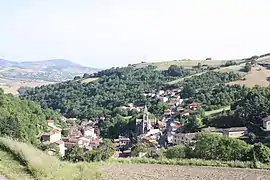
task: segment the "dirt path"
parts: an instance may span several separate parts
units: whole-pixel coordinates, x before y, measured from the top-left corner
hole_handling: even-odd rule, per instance
[[[270,171],[262,170],[243,169],[233,168],[204,167],[180,166],[155,165],[140,164],[113,164],[109,165],[105,165],[99,167],[103,174],[103,180],[270,180]]]

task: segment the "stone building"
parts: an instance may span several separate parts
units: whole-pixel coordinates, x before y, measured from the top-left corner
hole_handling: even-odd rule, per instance
[[[144,134],[146,133],[153,128],[151,122],[151,120],[149,118],[149,113],[147,107],[148,106],[145,106],[143,114],[143,119],[137,119],[136,122],[136,127],[137,125],[136,130],[138,135]]]

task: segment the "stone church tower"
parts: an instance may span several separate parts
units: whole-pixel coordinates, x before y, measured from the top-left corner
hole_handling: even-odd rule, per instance
[[[142,126],[141,129],[141,133],[144,134],[151,129],[152,125],[151,127],[151,122],[149,118],[149,114],[146,104],[145,106],[143,116],[143,117],[141,125]]]
[[[151,119],[150,121],[149,117],[149,113],[146,104],[144,110],[143,114],[143,118],[141,119],[136,119],[136,132],[138,136],[146,133],[151,129],[152,129]]]

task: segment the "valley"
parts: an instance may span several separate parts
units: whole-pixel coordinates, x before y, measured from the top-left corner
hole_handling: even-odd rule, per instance
[[[189,60],[152,63],[123,67],[112,68],[74,76],[71,80],[61,82],[55,81],[45,81],[41,79],[26,79],[17,77],[1,78],[1,86],[4,91],[0,90],[0,136],[9,137],[32,144],[33,147],[10,139],[0,138],[0,152],[3,156],[0,165],[8,164],[9,160],[11,165],[18,166],[12,159],[12,153],[23,152],[23,156],[18,156],[28,163],[18,167],[17,171],[27,178],[36,178],[44,174],[48,177],[57,177],[76,178],[67,176],[63,173],[72,168],[78,178],[84,177],[84,173],[95,174],[95,179],[108,179],[112,176],[116,179],[162,179],[199,179],[203,180],[210,176],[215,180],[218,176],[222,179],[230,178],[235,179],[266,178],[269,171],[236,169],[230,168],[270,169],[270,143],[268,135],[270,127],[267,123],[270,117],[268,70],[266,65],[261,63],[258,58],[247,58],[242,60],[216,61],[209,60],[197,61]],[[9,166],[0,173],[6,177],[12,176]],[[30,165],[37,168],[24,170]],[[30,154],[37,154],[39,158],[35,158]],[[87,167],[93,167],[92,171],[87,171]],[[4,160],[4,154],[11,155]],[[51,172],[55,167],[59,170]],[[52,166],[44,167],[53,162]],[[10,93],[16,96],[9,95],[5,93]],[[219,166],[224,168],[215,168]]]

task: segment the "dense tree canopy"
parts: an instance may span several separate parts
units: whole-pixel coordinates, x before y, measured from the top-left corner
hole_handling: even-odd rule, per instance
[[[55,120],[60,118],[60,114],[53,111],[49,109],[42,109],[39,104],[31,101],[26,100],[22,100],[12,95],[5,95],[2,89],[0,89],[0,135],[4,136],[5,135],[24,141],[33,143],[34,144],[38,142],[39,137],[40,133],[45,131],[47,126],[45,121],[48,119],[55,119]]]
[[[226,73],[217,72],[213,71],[209,71],[198,76],[194,76],[190,78],[188,78],[176,85],[177,86],[183,86],[182,96],[183,98],[187,98],[195,96],[195,94],[201,90],[207,91],[211,90],[214,86],[225,83],[233,81],[238,80],[241,78],[240,75],[232,72]]]
[[[235,110],[235,116],[245,123],[246,124],[251,124],[249,123],[256,124],[262,124],[262,118],[266,117],[266,116],[270,115],[270,90],[269,88],[259,87],[258,86],[253,88],[248,92],[248,94],[232,105],[232,109]]]
[[[113,68],[101,71],[92,75],[84,74],[83,78],[98,77],[99,80],[88,83],[82,83],[80,79],[47,86],[38,87],[24,91],[21,97],[39,102],[43,108],[49,107],[53,109],[58,110],[67,117],[76,117],[81,119],[94,118],[102,116],[106,116],[106,121],[100,125],[103,136],[113,138],[128,131],[133,133],[135,120],[138,114],[123,111],[116,108],[131,103],[137,106],[142,106],[146,104],[151,112],[157,117],[162,118],[164,111],[169,108],[166,104],[154,99],[148,98],[143,95],[146,92],[152,92],[155,90],[178,87],[183,87],[181,98],[189,98],[203,103],[206,110],[215,109],[224,105],[228,105],[235,100],[238,100],[242,94],[237,92],[240,87],[236,86],[231,88],[222,84],[240,79],[240,75],[233,73],[224,73],[212,71],[208,71],[204,72],[200,75],[187,78],[178,84],[173,85],[173,87],[168,85],[169,82],[180,77],[185,77],[198,71],[192,70],[173,65],[164,71],[157,71],[154,66],[149,66],[142,68],[137,68],[130,66],[123,68]],[[222,93],[218,93],[219,89]],[[201,72],[203,70],[197,70]],[[132,118],[126,118],[128,116]]]
[[[99,81],[91,83],[82,83],[79,81],[72,81],[46,86],[38,87],[28,91],[21,96],[23,97],[40,102],[42,107],[50,107],[54,109],[59,109],[65,116],[70,117],[88,118],[100,116],[111,113],[115,107],[126,105],[129,103],[133,103],[136,105],[144,105],[147,100],[143,95],[144,92],[162,88],[167,82],[173,79],[171,76],[166,76],[164,72],[160,71],[156,71],[153,67],[149,66],[149,67],[137,69],[131,67],[114,69],[108,70],[98,74],[102,75],[102,77]]]

